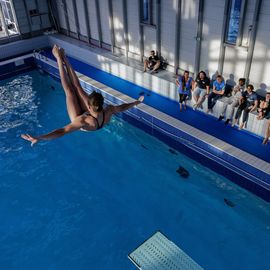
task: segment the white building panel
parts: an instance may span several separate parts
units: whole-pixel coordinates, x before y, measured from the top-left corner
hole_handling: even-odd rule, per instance
[[[135,1],[127,1],[127,8],[128,28],[128,33],[129,47],[129,51],[131,52],[139,55],[140,53],[139,34],[139,23],[140,25],[139,18],[138,10],[139,10],[138,4],[138,0],[137,1],[133,0]]]
[[[97,40],[99,40],[98,29],[97,17],[96,10],[95,0],[87,0],[87,4],[89,21],[90,26],[91,38]]]
[[[198,18],[198,14],[199,0],[189,1],[191,0],[182,0],[181,12],[181,16],[180,43],[180,65],[179,63],[180,68],[184,70],[186,69],[194,73],[194,66],[196,54],[196,40],[195,38],[197,34]]]
[[[227,46],[225,52],[225,60],[223,68],[223,75],[225,78],[229,78],[231,74],[234,76],[236,82],[237,82],[239,78],[244,76],[245,67],[247,55],[247,51],[245,48],[233,47]]]
[[[176,23],[176,16],[177,0],[170,0],[166,1],[161,1],[161,18],[158,19],[161,20],[161,55],[167,60],[170,65],[174,65],[175,53],[175,35],[176,29],[175,31]]]
[[[200,65],[201,69],[207,70],[211,76],[213,74],[218,70],[218,64],[220,51],[222,30],[223,24],[224,13],[224,9],[225,1],[221,0],[217,0],[214,2],[210,0],[205,0],[204,12],[203,21],[204,21],[203,26],[203,33],[201,49]]]
[[[57,21],[59,24],[60,28],[62,28],[66,30],[67,30],[67,27],[65,17],[64,5],[63,4],[61,1],[56,1],[56,5],[58,17],[57,18],[58,20]]]
[[[149,26],[144,26],[144,55],[149,57],[151,49],[152,50],[156,50],[156,28]]]
[[[259,19],[257,33],[252,62],[250,74],[250,81],[255,84],[256,88],[262,88],[269,91],[270,83],[270,75],[269,77],[270,71],[270,30],[269,26],[270,16],[270,1],[262,1],[261,11],[259,15]]]
[[[102,35],[102,41],[107,44],[111,44],[110,23],[109,25],[109,12],[108,1],[106,0],[99,0],[100,12],[101,21]]]
[[[113,22],[114,28],[115,42],[115,46],[119,48],[125,49],[124,32],[124,27],[123,8],[122,1],[117,0],[113,0],[112,2],[113,10]]]
[[[76,33],[77,33],[77,30],[75,20],[75,16],[73,7],[72,0],[66,0],[67,13],[69,22],[70,30],[71,32]]]
[[[84,8],[85,9],[84,5],[83,0],[79,1],[76,1],[77,10],[78,14],[78,18],[79,24],[80,34],[84,36],[87,36],[87,28],[86,23],[85,12]]]

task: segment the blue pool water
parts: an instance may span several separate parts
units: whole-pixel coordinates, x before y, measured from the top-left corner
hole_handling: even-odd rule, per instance
[[[179,104],[175,101],[174,101],[129,82],[84,63],[70,57],[69,56],[70,61],[74,68],[83,74],[88,76],[117,90],[134,98],[138,98],[140,92],[145,92],[146,96],[145,103],[188,124],[216,137],[259,158],[268,162],[270,162],[270,154],[269,156],[270,145],[262,145],[262,139],[250,133],[243,131],[239,132],[237,128],[233,128],[224,125],[224,122],[218,122],[217,119],[211,116],[188,108],[187,112],[183,113],[179,113]],[[46,51],[46,55],[54,60],[55,60],[50,51]]]
[[[35,71],[5,81],[0,84],[0,255],[0,270],[25,269],[71,269],[77,270],[136,269],[127,258],[127,254],[158,230],[162,231],[167,237],[173,241],[205,269],[266,269],[269,265],[270,233],[270,205],[221,176],[178,152],[171,153],[168,146],[119,118],[115,117],[110,124],[100,131],[91,133],[77,132],[54,141],[41,143],[31,148],[29,143],[20,139],[20,134],[26,132],[32,134],[43,133],[62,126],[68,122],[64,94],[59,82]],[[190,172],[190,178],[184,179],[175,173],[180,164]],[[231,207],[224,203],[224,198],[230,200],[235,206]]]

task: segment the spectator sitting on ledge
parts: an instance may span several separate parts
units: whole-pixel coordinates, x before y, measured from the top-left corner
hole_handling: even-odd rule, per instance
[[[195,103],[193,106],[194,111],[195,109],[199,108],[203,109],[202,104],[205,99],[205,95],[209,95],[210,87],[210,79],[207,77],[205,72],[204,71],[200,71],[196,78],[193,88],[194,90],[193,95],[194,101],[195,99]]]
[[[270,110],[270,93],[269,91],[266,95],[265,99],[261,100],[259,104],[259,108],[257,110],[258,114],[257,118],[258,120],[262,120],[263,118],[267,116],[268,117]]]
[[[208,108],[207,113],[212,112],[213,107],[215,106],[217,100],[223,96],[225,89],[225,83],[223,77],[220,75],[218,75],[213,83],[213,90],[209,96],[208,97]]]
[[[153,50],[149,53],[151,54],[149,58],[144,61],[144,72],[148,71],[147,70],[147,68],[151,70],[151,73],[157,73],[158,68],[160,67],[160,62],[161,64],[159,57],[156,55],[154,50]]]
[[[232,124],[233,127],[240,118],[243,110],[243,118],[242,122],[239,126],[239,129],[243,129],[243,128],[247,122],[249,113],[255,110],[257,110],[256,109],[258,105],[258,99],[257,95],[254,91],[254,86],[250,84],[249,84],[246,91],[242,93],[242,96],[240,100],[240,104],[238,108]]]

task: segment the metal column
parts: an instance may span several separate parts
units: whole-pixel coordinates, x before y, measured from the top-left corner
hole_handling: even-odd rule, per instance
[[[109,14],[109,23],[111,38],[111,47],[112,53],[114,53],[115,43],[114,26],[113,17],[113,13],[112,0],[108,0]]]
[[[88,43],[90,43],[91,39],[91,35],[90,24],[88,10],[88,5],[87,0],[83,0],[84,12],[86,24],[87,35]]]
[[[139,30],[139,36],[140,52],[141,62],[143,62],[144,52],[144,42],[143,37],[144,39],[143,34],[144,36],[143,25],[141,24],[142,18],[142,9],[143,9],[142,5],[141,0],[137,0],[138,4],[138,8]]]
[[[180,41],[181,19],[181,7],[182,1],[180,0],[177,1],[176,25],[175,30],[176,28],[175,35],[175,55],[174,62],[175,74],[177,74],[179,66],[180,54]]]
[[[127,0],[122,0],[123,12],[123,17],[124,33],[125,50],[126,59],[128,59],[129,46],[128,31],[128,27],[127,10]]]
[[[62,0],[65,17],[65,20],[67,29],[67,33],[69,37],[70,35],[70,26],[68,16],[67,9],[66,0]]]
[[[247,80],[248,82],[249,78],[252,61],[254,51],[256,36],[257,32],[257,28],[259,19],[259,15],[262,3],[262,0],[257,0],[256,3],[253,20],[253,26],[250,38],[249,49],[248,47],[248,52],[245,69],[244,74],[244,76]]]
[[[162,20],[161,13],[161,0],[156,0],[156,36],[157,50],[160,57],[161,55],[161,24]]]
[[[77,34],[77,38],[80,39],[80,28],[78,18],[78,12],[76,2],[75,0],[72,0],[72,4],[74,15],[75,26],[76,28]]]
[[[99,4],[99,0],[95,0],[96,13],[97,17],[98,34],[99,38],[99,47],[102,47],[102,33],[101,22],[100,9]]]
[[[223,72],[224,61],[225,53],[225,39],[227,28],[228,15],[229,9],[229,4],[230,0],[226,0],[225,2],[223,18],[223,23],[221,37],[221,41],[219,54],[218,69],[219,74],[222,74]]]
[[[200,65],[201,46],[202,37],[203,23],[204,2],[204,0],[199,0],[199,9],[198,20],[198,24],[196,40],[196,50],[195,59],[194,70],[194,74],[197,75],[199,71]]]

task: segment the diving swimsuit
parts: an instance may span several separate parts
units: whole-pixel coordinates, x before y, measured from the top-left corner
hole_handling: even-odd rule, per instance
[[[98,130],[102,128],[104,124],[105,118],[105,113],[103,110],[103,119],[101,125],[99,123],[97,118],[90,114],[90,112],[85,112],[84,115],[91,116],[94,120],[95,118],[96,124],[96,128],[97,126],[96,130]],[[81,131],[90,131],[83,128],[81,128]]]

